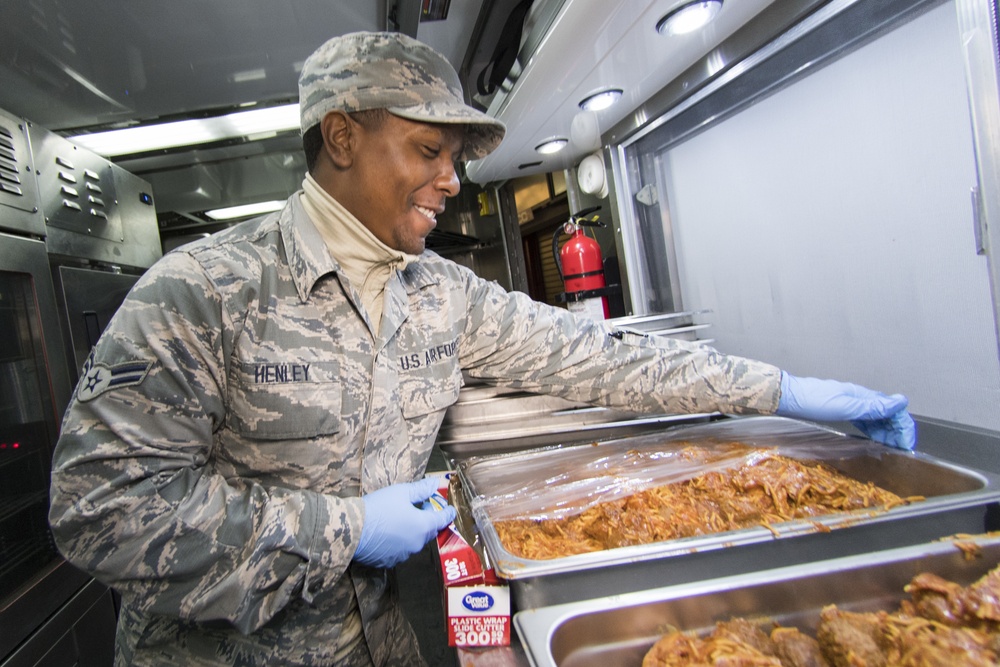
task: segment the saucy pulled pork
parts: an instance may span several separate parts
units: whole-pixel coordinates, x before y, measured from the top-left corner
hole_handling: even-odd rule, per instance
[[[706,472],[681,481],[646,489],[622,498],[598,503],[575,515],[563,518],[501,520],[494,523],[500,541],[509,552],[522,558],[538,560],[727,531],[762,525],[772,530],[775,523],[867,508],[884,510],[909,501],[872,484],[854,480],[821,463],[796,460],[766,449],[734,444],[728,447],[744,449],[743,464],[721,471]],[[705,448],[691,446],[685,449],[694,456]]]
[[[811,667],[951,667],[957,665],[972,667],[1000,665],[1000,620],[996,616],[997,602],[1000,598],[1000,565],[973,584],[966,588],[930,573],[920,573],[904,589],[911,597],[902,601],[896,611],[853,612],[830,605],[822,609],[814,638],[793,627],[784,627],[772,622],[757,623],[740,617],[718,623],[708,635],[701,636],[693,632],[671,631],[662,636],[645,655],[642,667],[746,666]]]

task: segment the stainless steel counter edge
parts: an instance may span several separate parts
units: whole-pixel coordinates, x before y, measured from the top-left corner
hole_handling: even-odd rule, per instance
[[[513,620],[516,631],[524,646],[527,657],[533,667],[557,667],[548,649],[556,629],[568,619],[589,613],[606,611],[610,608],[623,608],[702,595],[791,580],[818,574],[828,574],[892,563],[917,556],[935,556],[959,551],[952,540],[904,547],[730,576],[618,595],[516,612]],[[971,538],[967,540],[982,546],[1000,546],[1000,536]]]

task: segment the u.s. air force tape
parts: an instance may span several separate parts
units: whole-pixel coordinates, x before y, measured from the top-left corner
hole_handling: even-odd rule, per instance
[[[125,362],[112,366],[108,366],[102,363],[95,363],[90,358],[84,368],[77,389],[77,398],[81,401],[88,401],[112,389],[138,385],[145,378],[152,365],[150,361],[139,361]]]

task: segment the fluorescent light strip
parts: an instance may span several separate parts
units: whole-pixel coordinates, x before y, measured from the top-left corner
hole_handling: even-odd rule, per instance
[[[298,103],[238,112],[211,118],[170,122],[68,137],[71,141],[100,155],[110,157],[126,155],[162,149],[194,145],[254,135],[274,136],[267,133],[298,129],[300,124],[299,108]]]
[[[234,73],[231,78],[234,83],[239,83],[263,80],[267,78],[266,69],[258,69],[248,70]]]
[[[223,208],[206,211],[205,215],[214,220],[225,220],[263,214],[273,212],[281,209],[285,205],[285,200],[273,200]]]

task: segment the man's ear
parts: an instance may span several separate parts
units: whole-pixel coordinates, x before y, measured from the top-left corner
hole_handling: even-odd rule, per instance
[[[354,134],[356,130],[352,121],[344,111],[335,110],[326,114],[321,122],[321,131],[323,139],[324,150],[330,158],[336,168],[341,169],[348,169],[353,162],[354,147],[356,138]]]

